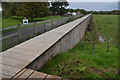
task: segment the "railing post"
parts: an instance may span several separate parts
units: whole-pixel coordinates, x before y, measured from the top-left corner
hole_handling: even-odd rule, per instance
[[[66,22],[67,24],[67,19],[68,19],[66,16]]]
[[[62,21],[63,19],[63,23],[65,23],[64,18],[63,16]]]
[[[57,17],[57,27],[58,25],[59,17],[58,19]]]
[[[62,16],[62,25],[64,22],[64,18]]]
[[[17,27],[18,27],[18,36],[20,43],[22,41],[21,34],[21,25],[19,23]]]
[[[37,24],[38,23],[34,22],[34,34],[36,37],[37,33]]]
[[[64,19],[64,23],[66,23],[66,16]]]
[[[51,19],[51,24],[53,30],[53,19]]]
[[[46,30],[46,20],[44,20],[44,33]]]
[[[74,14],[72,17],[73,21],[74,19]]]

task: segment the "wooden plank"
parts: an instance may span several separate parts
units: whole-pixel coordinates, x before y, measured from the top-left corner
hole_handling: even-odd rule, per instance
[[[12,77],[7,75],[1,74],[0,73],[0,78],[4,79],[2,78],[9,79]]]
[[[5,65],[3,64],[0,64],[1,65],[2,65],[2,73],[0,74],[2,74],[13,77],[14,75],[18,73],[21,69],[19,68],[14,67]]]
[[[58,76],[51,75],[47,75],[46,79],[44,80],[61,80],[62,78]]]
[[[2,59],[2,63],[0,64],[5,64],[6,65],[15,67],[19,68],[23,68],[27,66],[29,63],[29,62],[24,61],[11,58],[5,57],[3,55]]]
[[[21,71],[12,78],[12,80],[16,80],[28,69],[24,69]]]
[[[52,32],[47,33],[47,32],[42,35],[39,36],[32,39],[31,41],[42,43],[50,44],[48,46],[52,45],[60,39],[64,34],[63,32],[58,32],[54,31]]]
[[[27,50],[24,48],[17,48],[15,47],[10,50],[8,51],[11,53],[17,53],[22,55],[35,56],[36,56],[36,53],[33,52],[29,50]]]
[[[29,62],[33,61],[35,58],[32,56],[27,55],[23,54],[25,55],[22,54],[9,52],[10,51],[6,51],[1,55],[4,57],[12,58],[15,59],[24,61]]]
[[[27,69],[23,69],[22,71],[15,76],[12,80],[20,79],[24,80],[28,78],[34,71],[35,70]]]
[[[28,51],[28,50],[34,52],[34,53],[39,52],[43,52],[43,51],[47,49],[45,48],[51,47],[49,46],[53,44],[49,43],[51,44],[44,42],[36,41],[32,40],[34,41],[31,41],[28,43],[18,46],[14,47],[16,48],[20,49],[18,48],[25,49]]]
[[[68,79],[61,79],[64,80],[70,80]]]
[[[29,78],[30,80],[30,78],[34,78],[38,79],[39,78],[41,80],[43,80],[47,75],[47,74],[35,71]]]

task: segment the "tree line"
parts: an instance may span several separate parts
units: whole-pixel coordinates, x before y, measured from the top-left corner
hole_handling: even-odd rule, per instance
[[[2,17],[4,18],[8,18],[12,16],[17,16],[22,18],[26,17],[30,19],[32,22],[34,18],[38,18],[48,16],[51,14],[49,13],[55,14],[57,13],[58,15],[62,15],[66,13],[67,11],[65,7],[67,7],[69,5],[67,1],[65,2],[50,2],[52,3],[46,2],[3,2],[2,5],[2,15],[3,13]]]
[[[111,11],[89,11],[89,13],[98,14],[108,14],[119,15],[120,14],[118,10],[115,10]]]
[[[66,7],[70,4],[66,1],[68,0],[66,0],[63,2],[57,2],[57,0],[54,0],[54,2],[2,2],[2,18],[8,18],[12,16],[17,16],[22,18],[22,20],[25,16],[26,17],[30,20],[33,21],[34,18],[38,18],[48,16],[51,14],[54,15],[62,15],[68,12],[77,12],[79,11],[83,14],[87,14],[91,13],[96,14],[113,14],[115,15],[120,14],[119,12],[118,14],[118,10],[108,11],[98,11],[100,12],[96,11],[87,11],[83,9],[66,9]]]
[[[107,14],[120,15],[120,11],[116,10],[110,11],[87,11],[83,9],[67,9],[68,12],[75,12],[79,11],[83,14],[90,14],[88,13],[97,14]]]

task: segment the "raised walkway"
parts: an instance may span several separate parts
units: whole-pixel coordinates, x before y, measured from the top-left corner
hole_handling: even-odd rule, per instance
[[[74,47],[80,40],[83,36],[85,32],[87,26],[88,26],[91,14],[90,14],[86,16],[69,23],[61,26],[57,28],[47,32],[43,34],[31,39],[16,46],[1,53],[0,54],[0,59],[3,61],[0,64],[1,67],[2,65],[2,69],[0,73],[0,74],[2,78],[7,78],[12,79],[16,77],[18,77],[16,76],[22,73],[23,70],[23,73],[26,68],[28,72],[28,69],[31,73],[30,75],[26,73],[28,77],[27,77],[28,79],[31,75],[35,73],[36,74],[42,74],[35,71],[43,66],[47,61],[53,57],[58,53],[63,51],[67,51],[69,49]],[[50,77],[49,75],[46,77]],[[38,75],[34,75],[36,76]],[[31,72],[32,71],[34,72]]]

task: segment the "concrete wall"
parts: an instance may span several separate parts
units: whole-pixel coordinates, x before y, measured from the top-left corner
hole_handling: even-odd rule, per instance
[[[60,27],[61,28],[58,28],[52,31],[53,32],[55,32],[51,34],[51,32],[45,33],[48,34],[50,33],[51,35],[51,39],[53,36],[55,40],[56,39],[56,42],[49,48],[44,52],[43,51],[42,55],[38,56],[34,61],[29,64],[26,68],[28,68],[36,70],[41,68],[44,64],[58,53],[67,51],[68,50],[76,46],[80,41],[84,35],[87,25],[88,26],[91,15],[88,15],[82,18],[72,22]],[[57,37],[60,36],[59,38],[56,38],[56,35]],[[49,41],[49,36],[48,39]]]

